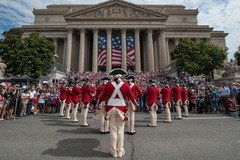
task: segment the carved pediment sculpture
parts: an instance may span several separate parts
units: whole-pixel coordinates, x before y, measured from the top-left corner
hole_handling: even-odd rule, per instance
[[[77,17],[87,17],[91,18],[106,17],[104,18],[113,17],[121,17],[132,18],[136,18],[140,17],[142,18],[153,17],[157,17],[157,16],[150,13],[144,12],[145,11],[140,11],[136,9],[131,8],[127,8],[118,4],[116,4],[112,6],[109,6],[102,8],[87,12],[76,16]]]
[[[70,18],[74,19],[83,18],[122,18],[126,19],[141,18],[155,18],[166,19],[168,16],[161,13],[157,12],[147,9],[141,7],[131,3],[123,1],[117,1],[114,3],[106,3],[103,5],[100,4],[85,10],[75,12],[65,16],[66,19]]]

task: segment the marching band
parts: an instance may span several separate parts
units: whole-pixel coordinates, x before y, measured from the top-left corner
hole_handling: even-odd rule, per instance
[[[98,85],[90,83],[90,79],[84,78],[80,81],[77,79],[71,79],[67,82],[63,81],[59,83],[61,84],[60,91],[60,96],[61,104],[59,117],[64,117],[67,119],[71,119],[73,123],[78,122],[77,115],[77,111],[80,110],[81,127],[88,127],[87,118],[91,97],[94,95],[97,101],[95,108],[94,117],[100,121],[99,132],[101,134],[110,134],[111,155],[114,157],[121,157],[125,154],[124,143],[124,132],[125,122],[127,122],[127,129],[126,133],[133,136],[136,132],[135,127],[135,114],[138,109],[138,98],[142,98],[144,92],[146,96],[146,102],[150,117],[150,123],[146,125],[149,127],[157,127],[157,113],[160,96],[163,104],[163,110],[166,115],[166,119],[162,122],[171,123],[171,96],[178,115],[175,119],[182,120],[181,105],[185,112],[184,116],[188,117],[188,92],[185,86],[181,87],[177,82],[171,89],[168,83],[165,83],[164,87],[160,88],[156,87],[156,81],[152,79],[150,80],[145,92],[138,85],[136,77],[132,75],[127,75],[126,71],[117,68],[112,70],[110,74],[111,77],[105,76],[101,77]],[[65,116],[64,114],[64,106],[65,108]],[[70,117],[70,109],[72,113]],[[125,82],[123,74],[125,76]]]

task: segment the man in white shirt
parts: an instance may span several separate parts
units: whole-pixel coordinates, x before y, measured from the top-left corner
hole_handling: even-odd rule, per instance
[[[35,87],[32,87],[30,91],[29,92],[29,100],[27,108],[27,115],[30,115],[31,113],[31,109],[33,105],[33,102],[34,96],[36,93]]]
[[[227,99],[228,99],[230,95],[230,91],[229,87],[227,87],[225,83],[222,83],[220,89],[220,101],[221,105],[223,105],[225,109],[226,112],[228,112],[227,109],[228,111],[227,106]]]

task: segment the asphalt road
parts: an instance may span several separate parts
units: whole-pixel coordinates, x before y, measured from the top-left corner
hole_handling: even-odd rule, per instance
[[[120,159],[127,160],[240,160],[240,119],[231,118],[226,115],[220,114],[216,115],[210,114],[198,115],[200,114],[190,114],[190,117],[180,120],[175,120],[170,124],[162,123],[164,116],[163,114],[158,115],[158,126],[155,128],[146,127],[149,121],[149,114],[141,112],[136,114],[136,129],[137,133],[134,135],[125,135],[125,145],[126,155]],[[0,160],[86,160],[90,159],[92,160],[113,159],[110,155],[109,135],[100,135],[98,131],[99,125],[99,121],[93,119],[93,113],[88,114],[88,122],[91,126],[87,128],[80,127],[80,123],[72,123],[68,120],[61,118],[56,114],[43,114],[21,118],[14,120],[10,120],[0,121]],[[77,115],[79,120],[80,114]]]

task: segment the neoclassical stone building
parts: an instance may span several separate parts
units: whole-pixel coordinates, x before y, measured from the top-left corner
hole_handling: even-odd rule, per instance
[[[89,71],[96,72],[100,70],[109,72],[113,67],[121,67],[124,69],[136,70],[137,72],[144,71],[152,71],[164,68],[172,63],[170,57],[170,53],[178,43],[180,38],[187,37],[194,39],[209,39],[214,43],[224,47],[226,46],[225,41],[227,34],[222,31],[215,31],[207,25],[198,25],[197,16],[199,12],[197,9],[187,9],[181,5],[141,5],[135,4],[122,0],[109,0],[103,3],[87,5],[50,5],[45,9],[34,9],[33,13],[35,17],[33,25],[26,25],[22,26],[25,36],[32,32],[38,32],[52,40],[56,47],[55,51],[58,56],[57,62],[64,64],[69,69],[80,72]],[[106,61],[99,63],[100,59]],[[114,60],[118,61],[116,64]],[[128,63],[130,59],[131,63]]]

